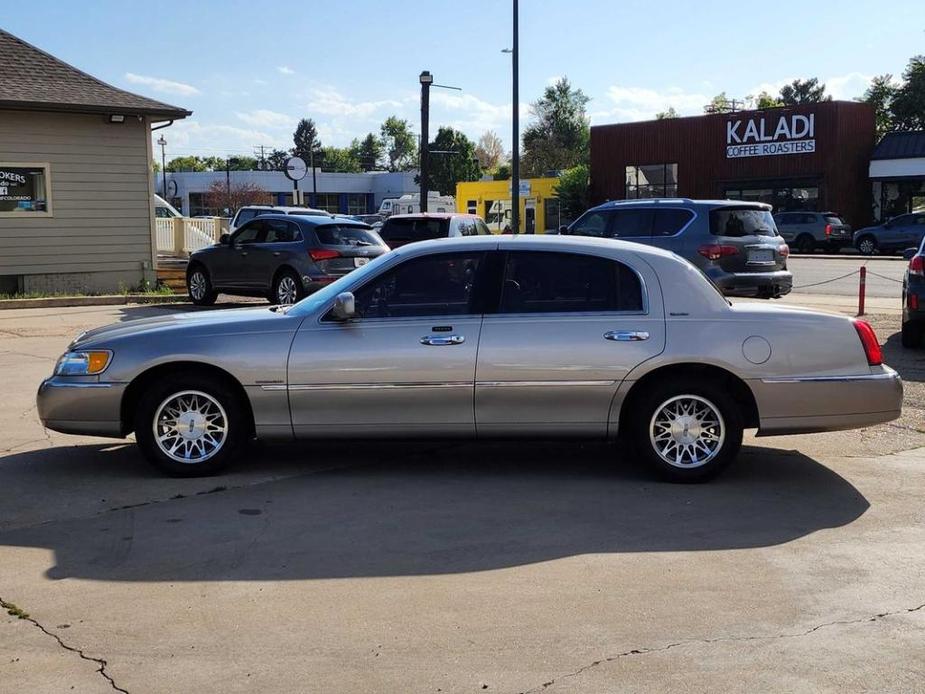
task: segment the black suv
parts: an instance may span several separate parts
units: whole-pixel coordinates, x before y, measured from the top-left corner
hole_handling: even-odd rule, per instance
[[[191,254],[187,272],[187,286],[190,298],[196,305],[212,305],[220,293],[247,296],[264,296],[273,304],[292,304],[314,291],[390,250],[368,225],[344,217],[264,214],[244,224],[230,235],[224,233],[219,243]]]

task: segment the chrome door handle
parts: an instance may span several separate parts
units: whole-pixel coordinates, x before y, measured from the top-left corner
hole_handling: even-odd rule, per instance
[[[648,332],[642,331],[609,331],[604,334],[604,338],[608,340],[626,342],[643,341],[649,339],[650,336]]]
[[[273,252],[273,256],[276,257],[278,257],[282,254],[279,252]]]
[[[465,337],[460,335],[433,335],[423,337],[419,340],[422,345],[437,346],[443,346],[458,345],[465,342]]]

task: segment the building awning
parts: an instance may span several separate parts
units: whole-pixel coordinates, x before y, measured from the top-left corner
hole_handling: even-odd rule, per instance
[[[872,155],[869,170],[870,179],[925,178],[925,131],[913,131],[911,132],[895,132],[887,133],[876,147]]]

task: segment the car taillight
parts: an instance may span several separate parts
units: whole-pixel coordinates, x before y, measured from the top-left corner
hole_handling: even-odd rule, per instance
[[[703,256],[712,261],[725,257],[736,255],[740,252],[737,247],[729,245],[711,244],[706,244],[698,247],[698,253]]]
[[[782,244],[779,248],[779,253],[781,257],[785,258],[789,257],[790,251],[788,244]]]
[[[925,276],[925,256],[917,255],[910,260],[909,269],[910,275]]]
[[[830,236],[832,232],[832,225],[830,224],[826,224],[825,227],[825,234],[826,236]]]
[[[309,254],[313,261],[317,261],[328,260],[342,256],[339,251],[328,249],[309,249]]]
[[[907,305],[910,310],[915,311],[919,311],[919,298],[917,294],[913,293],[909,293],[907,296]]]
[[[876,335],[873,329],[867,322],[854,319],[853,323],[860,339],[869,365],[876,366],[882,364],[882,351]]]

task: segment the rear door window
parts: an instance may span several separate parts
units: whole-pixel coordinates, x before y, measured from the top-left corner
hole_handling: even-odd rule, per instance
[[[347,225],[325,225],[315,227],[315,233],[320,244],[328,246],[341,246],[354,247],[377,246],[381,245],[379,238],[371,231],[362,227]]]
[[[720,208],[710,211],[710,230],[712,235],[729,237],[760,236],[777,237],[777,229],[773,218],[770,212],[764,209],[740,207],[734,208]]]
[[[586,312],[640,311],[643,307],[641,283],[636,273],[622,263],[601,257],[574,253],[532,252],[509,252],[505,268],[499,313],[563,313]]]
[[[576,221],[570,230],[571,234],[576,235],[596,237],[605,237],[608,233],[610,218],[610,213],[602,211],[597,211],[593,212],[588,212]]]
[[[610,235],[615,238],[631,238],[650,237],[652,233],[654,210],[650,209],[634,209],[621,209],[613,211]]]
[[[654,211],[654,218],[652,226],[652,237],[662,237],[673,236],[678,233],[689,223],[693,216],[689,210],[675,209],[659,209]]]
[[[267,230],[265,243],[290,243],[301,239],[301,235],[297,226],[289,222],[282,220],[264,220]]]

